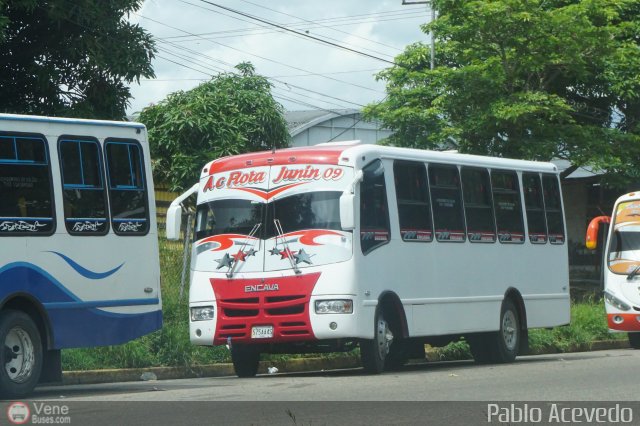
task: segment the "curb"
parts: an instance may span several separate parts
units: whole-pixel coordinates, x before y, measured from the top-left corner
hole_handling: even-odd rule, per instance
[[[121,382],[144,381],[143,375],[154,377],[146,380],[165,380],[210,377],[217,377],[236,376],[231,362],[216,364],[188,367],[158,367],[123,369],[88,370],[82,371],[63,371],[62,385],[98,384],[103,383]],[[351,368],[356,368],[360,366],[359,358],[346,356],[326,359],[320,358],[305,358],[282,361],[261,361],[258,374],[268,374],[268,367],[275,367],[280,371],[290,373],[295,372],[318,371]]]
[[[232,363],[215,364],[189,367],[152,367],[146,368],[69,371],[63,372],[62,385],[76,385],[155,380],[168,380],[194,378],[235,376]],[[359,358],[354,356],[344,356],[333,358],[302,358],[283,361],[261,361],[258,374],[267,374],[269,367],[276,367],[279,371],[288,373],[356,368],[361,366]],[[548,348],[537,351],[530,351],[525,355],[537,355],[594,351],[614,349],[623,349],[631,347],[626,339],[616,341],[598,341],[588,344],[578,345],[561,351],[556,348]],[[438,349],[427,347],[426,352],[426,360],[431,362],[453,360],[444,358]],[[152,378],[144,380],[144,376]]]

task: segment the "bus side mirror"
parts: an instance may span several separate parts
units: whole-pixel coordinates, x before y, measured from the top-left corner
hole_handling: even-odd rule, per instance
[[[178,240],[180,237],[181,224],[182,214],[182,208],[181,204],[173,205],[173,204],[167,209],[166,224],[166,238],[169,240]]]
[[[358,183],[362,181],[364,176],[362,170],[360,170],[355,174],[354,178],[347,188],[340,197],[339,205],[340,203],[340,218],[341,228],[346,231],[353,230],[355,229],[355,188]]]
[[[349,192],[350,191],[345,191],[340,198],[340,221],[342,230],[348,231],[355,229],[355,195]]]
[[[597,248],[597,243],[598,235],[601,223],[610,223],[611,219],[609,216],[599,216],[592,219],[587,229],[585,241],[585,245],[587,249],[594,250]]]
[[[172,202],[167,211],[166,222],[166,238],[169,240],[176,240],[180,239],[182,212],[182,202],[189,197],[197,192],[198,188],[198,184],[194,184],[192,187],[179,196]]]

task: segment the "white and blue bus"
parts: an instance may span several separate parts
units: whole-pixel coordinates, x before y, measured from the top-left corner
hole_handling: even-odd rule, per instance
[[[4,397],[14,398],[28,395],[38,383],[56,381],[61,378],[60,349],[120,344],[156,330],[162,326],[158,245],[153,185],[146,130],[143,124],[0,114],[0,340],[4,347],[0,352],[0,391]]]

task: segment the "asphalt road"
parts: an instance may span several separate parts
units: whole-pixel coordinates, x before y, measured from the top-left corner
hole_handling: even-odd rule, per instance
[[[441,362],[407,366],[401,371],[374,376],[366,375],[359,369],[259,376],[250,380],[232,377],[37,388],[32,401],[70,405],[78,416],[88,414],[124,424],[176,424],[163,422],[187,414],[191,424],[419,424],[427,412],[435,425],[445,421],[451,424],[487,424],[488,403],[521,406],[571,401],[587,404],[591,401],[609,401],[608,408],[620,401],[640,401],[640,385],[638,380],[640,367],[640,351],[624,349],[592,352],[519,357],[515,363],[504,365],[476,365],[472,362]],[[629,402],[629,410],[635,410],[632,424],[640,424],[640,403]],[[509,418],[506,423],[518,423]]]

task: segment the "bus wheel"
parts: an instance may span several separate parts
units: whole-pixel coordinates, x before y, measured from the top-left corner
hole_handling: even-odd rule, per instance
[[[232,361],[236,375],[241,378],[254,377],[257,373],[259,365],[260,353],[258,349],[253,345],[233,344],[231,347],[231,353]]]
[[[383,315],[380,309],[376,309],[374,325],[374,339],[362,339],[360,342],[360,349],[361,361],[364,369],[367,373],[374,374],[379,374],[384,370],[386,357],[389,353],[394,337],[389,324]]]
[[[500,320],[500,329],[498,333],[495,357],[495,362],[500,363],[504,363],[513,362],[517,356],[521,335],[520,323],[518,315],[518,310],[514,304],[510,299],[506,299],[502,305]]]
[[[471,353],[476,363],[483,364],[491,363],[495,359],[492,349],[494,345],[497,345],[496,333],[480,333],[467,337],[467,339]]]
[[[33,320],[25,313],[13,310],[6,310],[0,314],[0,339],[4,347],[0,354],[0,362],[2,366],[0,370],[0,393],[7,398],[20,398],[26,396],[32,392],[38,382],[41,373],[43,362],[43,352],[40,334]]]
[[[631,348],[636,349],[640,349],[640,333],[636,332],[629,332],[628,335],[629,345],[630,343]]]

